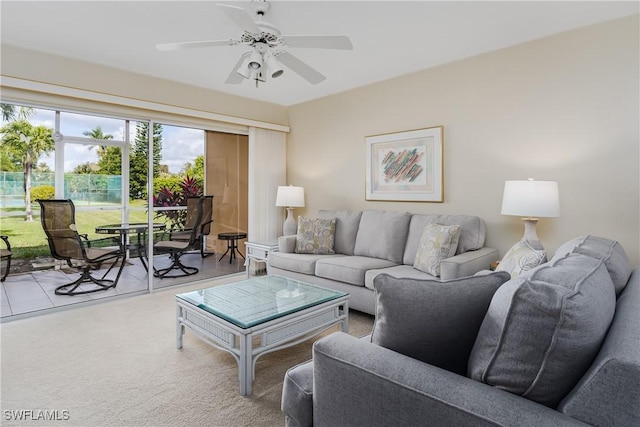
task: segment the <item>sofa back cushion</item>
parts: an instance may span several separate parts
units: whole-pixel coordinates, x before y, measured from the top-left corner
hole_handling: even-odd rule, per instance
[[[553,259],[564,257],[568,253],[582,254],[594,258],[603,260],[615,287],[617,296],[621,293],[629,279],[632,269],[627,255],[623,247],[619,242],[605,238],[588,235],[585,235],[568,241],[559,247],[555,253]]]
[[[586,256],[570,254],[541,266],[509,281],[499,288],[492,300],[477,337],[469,361],[469,374],[471,378],[511,392],[550,407],[555,408],[563,397],[573,388],[589,367],[599,350],[615,311],[615,290],[603,262]]]
[[[354,255],[384,259],[391,261],[398,264],[402,263],[411,214],[407,212],[402,212],[375,210],[366,210],[362,212],[354,250]]]
[[[461,227],[456,254],[460,254],[472,250],[480,249],[484,246],[485,238],[485,225],[484,220],[476,216],[458,215],[441,215],[413,214],[411,218],[407,240],[402,263],[408,265],[413,265],[415,260],[424,228],[429,223],[435,223],[443,225],[458,225]]]
[[[362,213],[361,211],[339,210],[320,210],[317,215],[318,218],[335,218],[336,220],[334,242],[334,250],[336,254],[350,255],[354,255],[354,250],[356,242],[356,238]]]

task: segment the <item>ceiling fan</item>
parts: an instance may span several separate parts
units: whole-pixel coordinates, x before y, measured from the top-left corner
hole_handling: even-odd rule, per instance
[[[243,32],[239,39],[211,40],[175,43],[157,44],[156,48],[161,51],[168,51],[192,48],[241,45],[253,48],[243,53],[224,83],[231,84],[239,84],[245,79],[256,80],[256,87],[259,82],[266,82],[267,77],[276,78],[280,77],[284,72],[282,64],[290,69],[312,84],[321,83],[326,77],[284,49],[289,48],[314,48],[352,50],[353,46],[348,36],[342,35],[282,35],[279,29],[263,19],[265,14],[269,11],[271,6],[267,0],[252,0],[251,6],[257,17],[255,21],[245,9],[236,6],[216,4]]]

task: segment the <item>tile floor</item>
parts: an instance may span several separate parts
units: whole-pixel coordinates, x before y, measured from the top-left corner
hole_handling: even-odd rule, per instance
[[[123,271],[116,287],[107,290],[89,294],[69,296],[65,295],[58,295],[54,293],[56,287],[76,280],[79,274],[73,270],[54,270],[36,271],[29,273],[9,275],[4,283],[0,283],[0,318],[3,322],[64,309],[81,304],[90,304],[127,295],[131,296],[147,292],[148,275],[138,258],[129,260]],[[198,267],[201,271],[196,275],[180,278],[154,279],[154,290],[167,287],[245,271],[243,258],[230,263],[227,256],[218,262],[218,256],[214,255],[202,259],[199,254],[189,254],[183,256],[182,260],[186,265]],[[167,255],[160,255],[154,258],[154,264],[159,268],[169,264]],[[107,278],[115,278],[117,268],[108,274]],[[100,278],[104,273],[97,271],[93,274]]]

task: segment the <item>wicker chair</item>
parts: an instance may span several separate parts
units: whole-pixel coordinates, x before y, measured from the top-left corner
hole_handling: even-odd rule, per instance
[[[0,261],[6,261],[6,267],[1,277],[0,282],[4,282],[10,270],[12,254],[11,247],[8,236],[4,235],[0,235],[0,239],[4,241],[6,248],[0,248]]]
[[[203,258],[215,254],[206,252],[206,244],[203,238],[210,234],[211,226],[213,222],[212,216],[213,210],[213,195],[209,196],[201,196],[204,200],[202,207],[202,216],[196,238],[196,249],[199,249],[201,257]],[[189,241],[191,236],[191,230],[193,229],[197,216],[197,208],[200,197],[189,197],[187,200],[187,211],[185,225],[185,229],[178,231],[170,231],[170,240],[179,241]]]
[[[160,278],[171,278],[189,276],[199,273],[199,268],[187,266],[180,261],[180,257],[190,251],[198,249],[202,246],[201,229],[200,225],[203,217],[204,204],[206,199],[211,196],[196,198],[196,203],[195,216],[191,223],[192,226],[190,230],[183,230],[170,232],[170,240],[162,240],[154,244],[154,254],[168,254],[172,262],[171,266],[161,269],[154,269],[154,276]],[[179,240],[175,238],[179,233],[183,233],[183,240]],[[179,270],[183,273],[173,274],[168,274],[174,270]],[[188,240],[184,239],[184,236],[188,236]]]
[[[82,270],[79,278],[73,282],[55,288],[55,294],[62,295],[76,295],[102,291],[116,287],[125,263],[125,255],[120,248],[92,247],[92,245],[107,241],[114,242],[111,238],[90,241],[83,235],[78,234],[75,222],[75,206],[71,200],[37,200],[41,208],[41,223],[46,234],[51,254],[55,259],[67,261],[68,266]],[[103,263],[111,263],[108,269],[100,279],[94,277],[91,273],[91,269],[99,269]],[[120,260],[118,272],[114,280],[104,279]],[[93,286],[81,288],[80,285],[90,282]]]

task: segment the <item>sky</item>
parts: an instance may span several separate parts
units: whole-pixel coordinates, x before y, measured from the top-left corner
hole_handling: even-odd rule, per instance
[[[168,165],[170,173],[177,173],[184,169],[185,163],[192,163],[197,156],[204,154],[204,131],[199,129],[163,125],[162,142],[162,158],[160,163]],[[124,140],[125,120],[79,114],[62,112],[60,120],[60,132],[66,136],[84,137],[83,132],[90,131],[98,126],[102,128],[103,134],[111,134],[114,140]],[[96,148],[81,144],[65,144],[65,172],[71,172],[77,165],[88,162],[94,163],[98,161]],[[44,125],[53,129],[55,124],[55,112],[51,110],[36,109],[34,114],[29,120],[32,125]],[[46,162],[53,171],[55,167],[55,151],[48,155],[43,155],[37,163]],[[130,122],[130,140],[134,142],[136,130],[135,122]]]

